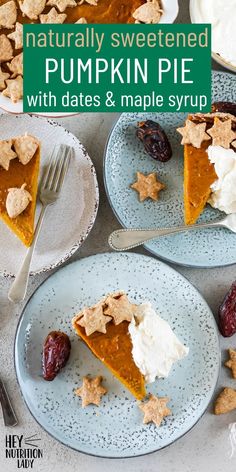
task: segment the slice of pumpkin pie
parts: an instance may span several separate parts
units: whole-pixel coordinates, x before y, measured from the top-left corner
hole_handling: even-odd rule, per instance
[[[105,299],[90,308],[86,308],[73,318],[72,325],[75,331],[83,340],[96,357],[102,361],[103,363],[112,373],[136,398],[140,400],[144,398],[146,394],[144,377],[135,363],[133,358],[132,351],[133,347],[128,328],[136,306],[129,302],[127,295],[122,292],[112,294],[108,295]]]
[[[40,163],[40,142],[34,137],[27,134],[8,140],[0,141],[0,218],[28,248],[31,245],[34,234],[34,223],[38,185],[38,179]]]
[[[220,146],[222,153],[222,159],[224,159],[224,149],[229,149],[236,137],[236,117],[228,113],[215,112],[215,113],[202,114],[200,113],[189,115],[183,127],[176,129],[182,136],[181,144],[184,144],[184,210],[185,224],[189,225],[195,224],[209,200],[212,193],[212,187],[218,178],[214,165],[209,158],[208,149],[210,147]]]

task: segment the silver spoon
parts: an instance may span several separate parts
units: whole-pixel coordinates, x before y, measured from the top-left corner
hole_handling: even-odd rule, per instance
[[[5,426],[16,426],[18,423],[18,421],[14,411],[7,391],[5,386],[1,380],[0,378],[0,402],[2,407],[4,422]]]
[[[227,216],[223,219],[218,221],[207,223],[192,225],[182,226],[169,228],[155,229],[125,229],[117,230],[111,233],[108,240],[109,244],[111,248],[117,251],[124,251],[138,246],[143,244],[148,241],[155,239],[161,236],[164,236],[192,230],[211,228],[222,227],[226,228],[235,233],[236,233],[236,213]]]

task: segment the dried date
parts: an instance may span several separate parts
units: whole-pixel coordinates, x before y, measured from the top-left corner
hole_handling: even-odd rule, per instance
[[[143,144],[146,151],[153,159],[158,160],[162,162],[166,162],[170,159],[172,155],[172,151],[170,143],[166,134],[162,127],[158,123],[151,120],[146,120],[138,123],[138,127],[136,133],[137,136]]]
[[[219,327],[221,334],[225,337],[229,337],[236,333],[236,280],[232,285],[219,309]]]
[[[48,381],[52,381],[63,367],[65,366],[69,358],[71,349],[71,344],[69,338],[65,333],[58,331],[51,331],[45,340],[43,348],[43,357],[42,361],[43,373],[43,378]]]
[[[212,105],[212,112],[216,113],[214,112],[228,113],[235,116],[236,118],[236,103],[230,102],[218,101],[220,102],[214,102]]]

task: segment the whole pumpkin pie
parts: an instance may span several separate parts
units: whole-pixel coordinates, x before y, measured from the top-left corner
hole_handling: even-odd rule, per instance
[[[184,146],[184,218],[187,225],[195,224],[199,217],[202,213],[209,199],[212,192],[211,186],[218,179],[214,165],[210,162],[207,150],[210,145],[219,145],[230,148],[231,142],[235,139],[236,117],[228,113],[215,112],[215,113],[189,115],[185,123],[185,126],[176,130],[182,135],[182,143]],[[228,129],[222,136],[217,137],[217,131],[214,135],[215,130],[221,127],[224,122]]]
[[[128,328],[133,315],[133,311],[135,306],[130,303],[126,295],[122,293],[116,293],[108,296],[102,301],[90,308],[86,308],[73,318],[72,325],[75,331],[82,339],[95,356],[103,362],[103,363],[122,384],[139,400],[143,399],[146,394],[144,377],[134,362],[132,354],[132,343]]]
[[[128,23],[158,23],[163,13],[161,0],[61,0],[0,0],[0,88],[2,95],[11,99],[14,104],[23,98],[23,83],[22,79],[23,71],[23,57],[22,53],[23,45],[23,24],[28,23],[55,24],[61,24],[65,23],[74,24],[99,23],[103,24]]]
[[[34,234],[34,223],[38,185],[38,179],[40,163],[40,142],[34,137],[26,134],[9,140],[0,141],[0,218],[23,243],[27,248],[31,245]]]

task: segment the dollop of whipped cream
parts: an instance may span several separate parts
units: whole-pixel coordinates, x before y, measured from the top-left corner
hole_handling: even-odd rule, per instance
[[[194,20],[198,23],[208,23],[212,24],[212,51],[219,54],[227,61],[236,66],[236,29],[235,25],[236,11],[236,0],[195,0],[193,6]]]
[[[12,188],[8,189],[8,193],[6,201],[6,209],[8,214],[10,218],[15,218],[21,214],[27,207],[32,200],[32,198],[30,194],[26,189],[25,191],[26,184],[23,184],[21,188]]]
[[[169,374],[173,364],[177,361],[185,357],[190,350],[180,342],[168,323],[157,314],[149,302],[138,306],[132,321],[129,325],[129,331],[133,346],[132,353],[134,361],[140,371],[144,376],[147,383],[154,382],[156,378],[166,378]]]
[[[207,151],[210,162],[214,165],[216,174],[218,178],[211,186],[212,193],[208,201],[212,207],[219,209],[227,214],[236,213],[236,184],[235,186],[236,178],[236,152],[232,149],[226,149],[220,146],[209,146]]]

